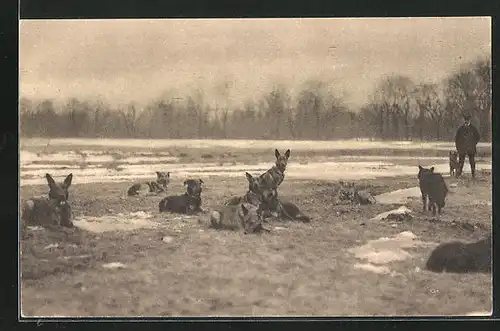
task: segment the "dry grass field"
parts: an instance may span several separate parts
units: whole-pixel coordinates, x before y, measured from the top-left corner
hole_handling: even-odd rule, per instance
[[[314,220],[310,223],[272,221],[268,226],[273,232],[259,235],[245,235],[241,232],[213,230],[198,222],[199,218],[157,213],[158,203],[162,197],[124,197],[130,182],[88,183],[74,183],[69,190],[76,227],[71,229],[45,229],[33,227],[22,229],[20,235],[22,280],[21,285],[22,315],[27,316],[277,316],[303,315],[314,316],[460,315],[474,311],[490,311],[492,306],[491,274],[437,274],[424,270],[425,261],[437,243],[454,240],[475,241],[491,231],[492,216],[491,197],[491,171],[480,171],[477,181],[472,181],[468,172],[463,179],[445,178],[451,191],[443,215],[437,219],[422,211],[420,198],[410,199],[405,205],[413,211],[412,218],[401,221],[371,220],[375,215],[402,206],[384,204],[362,205],[339,203],[333,197],[339,181],[286,179],[280,187],[280,197],[294,202]],[[384,237],[391,238],[409,230],[417,237],[403,249],[405,258],[384,263],[375,270],[366,270],[367,261],[357,257],[351,250]],[[203,209],[219,206],[226,197],[244,193],[247,185],[243,172],[240,177],[204,176]],[[416,172],[413,176],[389,177],[354,181],[357,187],[365,188],[375,195],[417,185]],[[131,223],[113,231],[97,232],[87,229],[103,229],[105,225],[129,216],[149,214],[141,220],[143,226]],[[46,184],[21,187],[21,200],[47,192]],[[182,179],[173,177],[169,188],[170,194],[183,193]],[[105,268],[114,262],[123,264],[118,268]]]

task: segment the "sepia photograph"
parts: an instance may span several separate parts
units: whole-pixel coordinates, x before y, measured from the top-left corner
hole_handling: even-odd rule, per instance
[[[492,146],[491,17],[166,19],[20,19],[19,24],[19,264],[20,313],[22,317],[235,317],[492,316]]]

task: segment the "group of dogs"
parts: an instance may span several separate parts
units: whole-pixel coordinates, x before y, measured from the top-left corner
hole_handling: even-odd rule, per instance
[[[289,149],[282,155],[276,148],[275,152],[276,162],[272,167],[259,176],[253,176],[246,171],[245,175],[249,185],[247,191],[243,196],[232,197],[222,206],[213,209],[207,212],[201,208],[202,203],[203,179],[186,179],[183,184],[186,188],[185,194],[168,196],[159,201],[159,212],[166,212],[192,215],[201,213],[200,222],[208,220],[210,226],[217,229],[243,229],[245,234],[264,231],[269,232],[263,225],[270,217],[308,222],[310,218],[301,212],[299,208],[291,202],[281,200],[278,196],[278,189],[285,177],[285,172],[290,155]],[[144,194],[155,194],[165,192],[170,181],[170,172],[157,172],[157,180],[152,182],[138,183],[131,186],[127,192],[129,196]]]
[[[221,206],[208,211],[202,210],[202,187],[204,183],[202,179],[188,179],[183,182],[186,189],[185,194],[165,196],[159,203],[158,211],[191,215],[200,214],[200,222],[207,221],[208,225],[216,229],[243,229],[244,233],[258,233],[262,231],[271,232],[263,225],[271,218],[295,220],[310,222],[311,218],[305,214],[293,203],[279,199],[278,189],[285,177],[285,173],[290,154],[289,149],[282,155],[276,148],[275,152],[276,162],[270,169],[258,176],[252,176],[249,172],[245,173],[248,184],[247,192],[242,196],[232,197]],[[491,271],[491,234],[485,239],[469,244],[458,242],[445,243],[434,249],[426,264],[427,269],[438,272],[445,271],[456,272]],[[68,201],[68,189],[71,184],[73,175],[69,174],[62,183],[56,183],[50,174],[46,174],[49,190],[48,197],[32,198],[24,202],[22,214],[23,226],[32,225],[72,227],[71,214],[71,207]],[[434,167],[426,168],[420,166],[417,176],[422,197],[424,213],[427,210],[440,214],[445,204],[448,189],[442,175],[434,171]],[[133,184],[127,191],[128,196],[159,194],[166,193],[170,180],[170,172],[158,172],[156,181]],[[450,175],[455,174],[457,169],[456,152],[450,150]]]

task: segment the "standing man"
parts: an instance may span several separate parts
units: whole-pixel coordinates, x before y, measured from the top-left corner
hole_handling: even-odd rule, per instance
[[[475,162],[476,146],[480,139],[479,133],[476,127],[471,124],[471,118],[469,114],[464,114],[464,123],[458,129],[456,133],[455,140],[456,148],[458,153],[459,159],[459,168],[456,173],[456,177],[461,176],[466,154],[468,157],[471,169],[472,178],[475,178]]]

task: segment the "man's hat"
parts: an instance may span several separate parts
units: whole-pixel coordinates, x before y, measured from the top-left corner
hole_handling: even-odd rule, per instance
[[[463,117],[465,121],[469,121],[471,118],[470,114],[466,113],[463,115]]]

